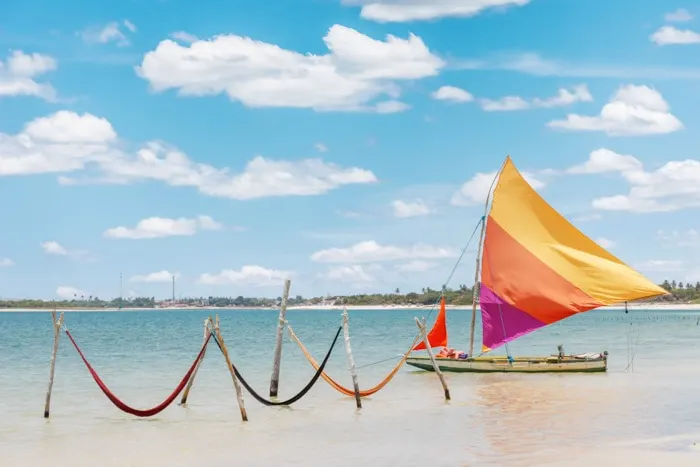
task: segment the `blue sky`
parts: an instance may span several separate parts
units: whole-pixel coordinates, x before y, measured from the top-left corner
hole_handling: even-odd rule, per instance
[[[119,274],[123,273],[125,294],[169,296],[171,274],[177,274],[178,292],[184,295],[279,295],[284,277],[292,277],[292,294],[313,295],[439,288],[480,217],[481,205],[492,176],[508,153],[548,201],[583,231],[653,279],[700,280],[699,251],[700,164],[696,131],[700,124],[700,10],[690,4],[641,0],[632,8],[625,2],[560,0],[287,0],[280,2],[211,1],[204,8],[191,1],[165,0],[94,2],[24,0],[0,4],[0,218],[0,296],[55,298],[80,292],[105,298],[119,294]],[[450,286],[473,282],[474,252],[471,247]]]

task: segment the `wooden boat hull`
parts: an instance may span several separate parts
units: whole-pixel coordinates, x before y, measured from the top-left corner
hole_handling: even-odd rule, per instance
[[[543,357],[514,357],[512,363],[505,357],[477,357],[464,359],[436,358],[439,367],[442,372],[461,372],[484,373],[504,372],[525,373],[557,373],[590,372],[605,372],[607,368],[607,352],[594,357],[565,356],[562,360],[555,356]],[[428,356],[413,356],[406,360],[407,364],[426,371],[435,371]]]

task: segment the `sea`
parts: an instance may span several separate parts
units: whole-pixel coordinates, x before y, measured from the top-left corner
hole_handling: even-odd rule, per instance
[[[121,412],[103,395],[64,332],[60,336],[49,419],[43,417],[53,339],[51,316],[48,312],[0,312],[0,466],[5,467],[110,466],[187,467],[352,466],[618,466],[700,466],[700,312],[683,310],[634,310],[599,310],[581,314],[525,336],[507,346],[512,355],[550,355],[563,343],[567,353],[610,352],[607,374],[445,374],[452,398],[447,402],[436,374],[404,366],[390,384],[356,408],[354,398],[340,394],[320,379],[307,395],[289,407],[265,407],[242,390],[249,421],[242,423],[231,378],[219,348],[211,341],[185,407],[176,402],[153,418],[139,418]],[[149,408],[161,404],[184,376],[202,346],[204,319],[219,314],[223,338],[235,365],[255,390],[268,396],[279,310],[200,309],[196,310],[127,310],[116,312],[65,312],[65,324],[92,365],[113,393],[132,407]],[[373,387],[390,371],[417,335],[415,317],[426,317],[430,326],[437,313],[419,309],[366,310],[349,311],[350,340],[361,388]],[[340,310],[289,310],[286,317],[297,335],[319,362],[325,355],[341,323]],[[279,388],[280,399],[291,397],[306,385],[315,372],[285,330]],[[447,310],[450,346],[467,351],[471,310]],[[346,387],[352,386],[342,333],[327,365],[327,372]],[[476,349],[480,349],[480,322],[477,318]]]

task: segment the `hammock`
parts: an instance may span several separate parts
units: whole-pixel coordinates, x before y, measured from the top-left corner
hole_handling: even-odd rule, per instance
[[[65,332],[80,356],[95,381],[102,391],[115,406],[124,412],[135,416],[144,417],[150,417],[159,413],[172,404],[172,403],[183,389],[190,378],[198,362],[202,359],[208,342],[211,335],[205,341],[197,357],[187,372],[173,392],[160,404],[153,408],[144,410],[134,408],[129,406],[114,395],[91,366],[69,331],[65,328]]]
[[[306,395],[315,384],[323,373],[323,370],[328,361],[342,329],[342,325],[338,330],[332,343],[321,365],[317,369],[316,373],[302,390],[294,396],[284,401],[272,401],[264,398],[257,393],[249,384],[240,373],[236,367],[232,364],[233,371],[242,384],[253,397],[262,404],[268,406],[283,406],[290,405],[296,402]],[[216,342],[223,354],[223,349],[217,339],[215,337],[215,342]]]
[[[359,393],[361,397],[365,397],[370,396],[378,392],[382,389],[393,379],[405,362],[416,344],[419,340],[421,336],[417,336],[414,340],[409,349],[403,356],[396,366],[391,371],[381,382],[372,388],[365,390],[361,390]],[[319,366],[317,362],[296,335],[290,325],[288,325],[288,330],[291,338],[297,343],[311,365],[317,370],[323,370],[323,365]],[[321,371],[321,377],[333,388],[347,396],[355,396],[354,390],[342,386],[323,371]]]

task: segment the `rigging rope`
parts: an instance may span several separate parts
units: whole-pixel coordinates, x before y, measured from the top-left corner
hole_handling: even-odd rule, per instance
[[[361,397],[365,397],[370,396],[378,392],[382,389],[393,379],[405,362],[412,350],[419,340],[421,336],[417,336],[414,340],[408,350],[390,373],[378,384],[372,388],[365,390],[361,390],[359,393]],[[293,331],[292,327],[288,324],[287,326],[290,337],[296,342],[307,359],[314,368],[318,370],[322,370],[322,365],[320,366]],[[323,371],[319,375],[333,388],[347,396],[355,396],[354,390],[344,387],[337,382]]]
[[[143,410],[134,408],[127,405],[114,395],[91,366],[69,331],[64,327],[65,332],[80,356],[95,381],[102,391],[115,406],[124,412],[135,416],[144,417],[150,417],[159,413],[169,406],[177,397],[184,388],[191,376],[197,364],[202,358],[211,335],[205,340],[197,357],[183,378],[173,392],[160,404],[150,409]]]
[[[317,370],[316,373],[302,390],[294,396],[284,401],[272,401],[264,398],[257,393],[249,384],[239,372],[235,365],[231,364],[234,372],[236,376],[249,393],[260,403],[267,406],[285,406],[290,405],[296,402],[306,395],[318,380],[321,375],[326,364],[330,357],[342,329],[342,325],[338,330],[332,343],[321,365]],[[215,336],[214,338],[215,342],[223,354],[223,349]]]

